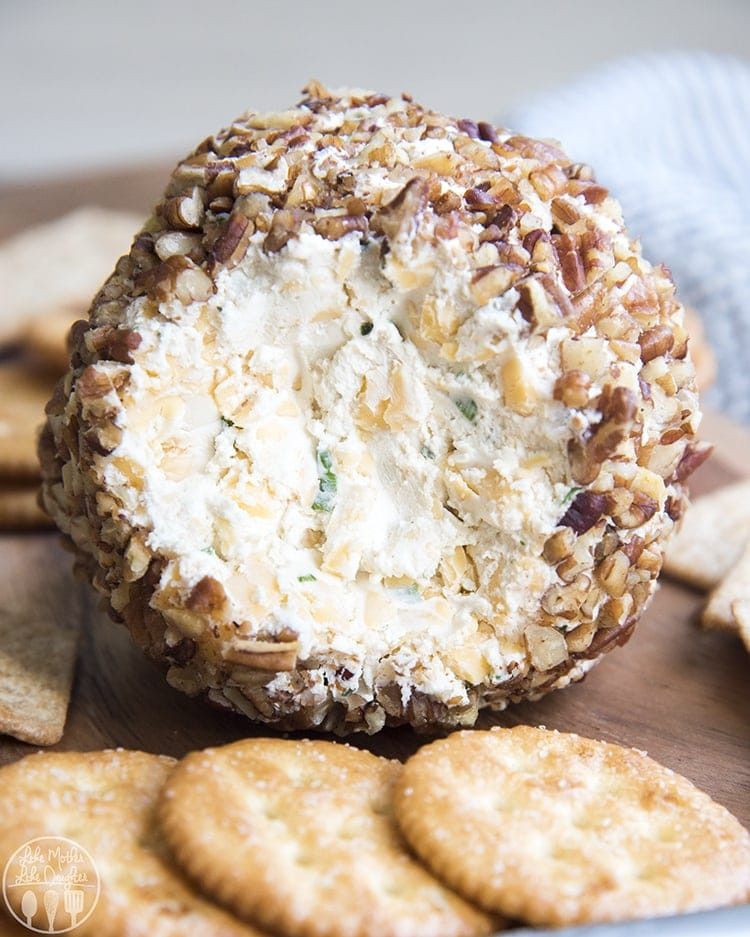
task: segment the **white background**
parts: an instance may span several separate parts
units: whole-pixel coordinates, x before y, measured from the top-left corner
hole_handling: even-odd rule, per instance
[[[421,103],[461,116],[499,120],[508,107],[606,60],[639,50],[701,48],[750,57],[750,0],[463,0],[401,0],[293,2],[289,0],[128,0],[0,0],[0,181],[21,180],[102,166],[123,166],[179,156],[246,108],[275,109],[295,102],[304,83],[313,76],[332,86],[353,85],[395,93],[408,89]]]

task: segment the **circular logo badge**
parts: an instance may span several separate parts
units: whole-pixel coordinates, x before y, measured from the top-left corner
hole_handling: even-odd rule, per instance
[[[71,930],[89,917],[97,904],[100,892],[100,880],[94,861],[86,850],[74,841],[63,837],[47,836],[33,839],[21,845],[11,856],[5,866],[2,884],[3,898],[12,916],[29,930],[40,933],[60,934]]]

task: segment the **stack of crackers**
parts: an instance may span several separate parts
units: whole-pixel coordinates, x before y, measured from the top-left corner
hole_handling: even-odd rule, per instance
[[[37,754],[0,770],[0,863],[12,863],[21,844],[50,834],[74,840],[96,869],[98,900],[81,887],[79,902],[49,902],[10,891],[8,907],[20,922],[44,931],[51,912],[60,931],[69,924],[65,914],[76,913],[79,935],[277,935],[301,937],[482,937],[522,922],[552,926],[640,918],[738,903],[750,899],[750,835],[728,812],[687,781],[635,750],[543,729],[523,727],[459,732],[425,746],[403,765],[337,742],[259,738],[193,753],[181,761],[134,751]]]
[[[41,529],[52,524],[38,505],[39,469],[36,437],[56,381],[68,366],[66,335],[74,321],[85,317],[91,300],[140,225],[139,216],[100,209],[82,209],[51,223],[32,228],[0,245],[0,282],[3,288],[0,309],[0,530]],[[0,616],[0,731],[32,744],[52,745],[61,739],[71,691],[79,632],[80,608],[71,607],[80,598],[68,582],[53,582],[55,573],[44,560],[45,543],[32,547],[39,555],[35,568],[46,569],[45,590],[23,591],[26,578],[21,570],[4,569],[4,592]]]
[[[39,465],[36,450],[37,434],[56,379],[68,368],[67,334],[73,322],[86,316],[91,300],[113,268],[118,257],[127,251],[141,220],[137,215],[94,208],[83,208],[49,224],[40,225],[0,244],[0,277],[2,300],[0,307],[0,529],[39,528],[52,524],[38,506]]]
[[[750,481],[739,481],[695,500],[686,514],[679,531],[671,542],[665,560],[664,569],[666,573],[709,593],[702,618],[704,626],[738,633],[750,653]]]

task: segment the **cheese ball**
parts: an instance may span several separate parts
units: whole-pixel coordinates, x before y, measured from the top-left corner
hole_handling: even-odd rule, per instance
[[[279,728],[376,732],[387,724],[442,727],[474,724],[480,709],[540,695],[580,678],[605,651],[626,641],[655,588],[666,540],[685,506],[685,479],[709,451],[694,439],[700,417],[686,331],[669,272],[646,261],[624,228],[619,206],[584,165],[571,162],[557,146],[469,120],[447,118],[402,98],[352,90],[333,92],[313,81],[299,106],[276,113],[247,113],[178,163],[153,214],[71,335],[72,365],[51,401],[40,444],[44,506],[76,548],[78,560],[115,617],[165,670],[170,685]]]

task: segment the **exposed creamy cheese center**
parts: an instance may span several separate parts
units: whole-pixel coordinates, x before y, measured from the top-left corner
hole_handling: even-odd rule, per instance
[[[425,272],[419,285],[403,287],[388,276],[398,259],[382,263],[378,243],[361,244],[356,234],[333,242],[304,231],[278,253],[265,253],[256,235],[241,266],[223,274],[210,304],[173,307],[174,323],[155,318],[142,306],[131,323],[143,338],[138,357],[149,365],[133,367],[122,443],[107,481],[116,486],[119,461],[139,468],[145,498],[134,505],[133,523],[150,528],[149,548],[173,559],[170,575],[189,587],[207,575],[223,583],[242,633],[290,631],[297,635],[303,660],[338,648],[372,676],[388,654],[415,656],[433,693],[461,694],[464,679],[481,680],[494,670],[506,678],[509,664],[523,656],[523,632],[550,581],[550,567],[540,558],[544,539],[560,517],[566,486],[564,448],[568,431],[552,392],[558,338],[555,333],[523,339],[512,292],[479,307],[467,297],[467,278],[458,244],[425,245],[416,266]],[[504,402],[503,362],[513,361],[540,404],[520,418]],[[430,316],[461,320],[452,361],[429,337]]]

